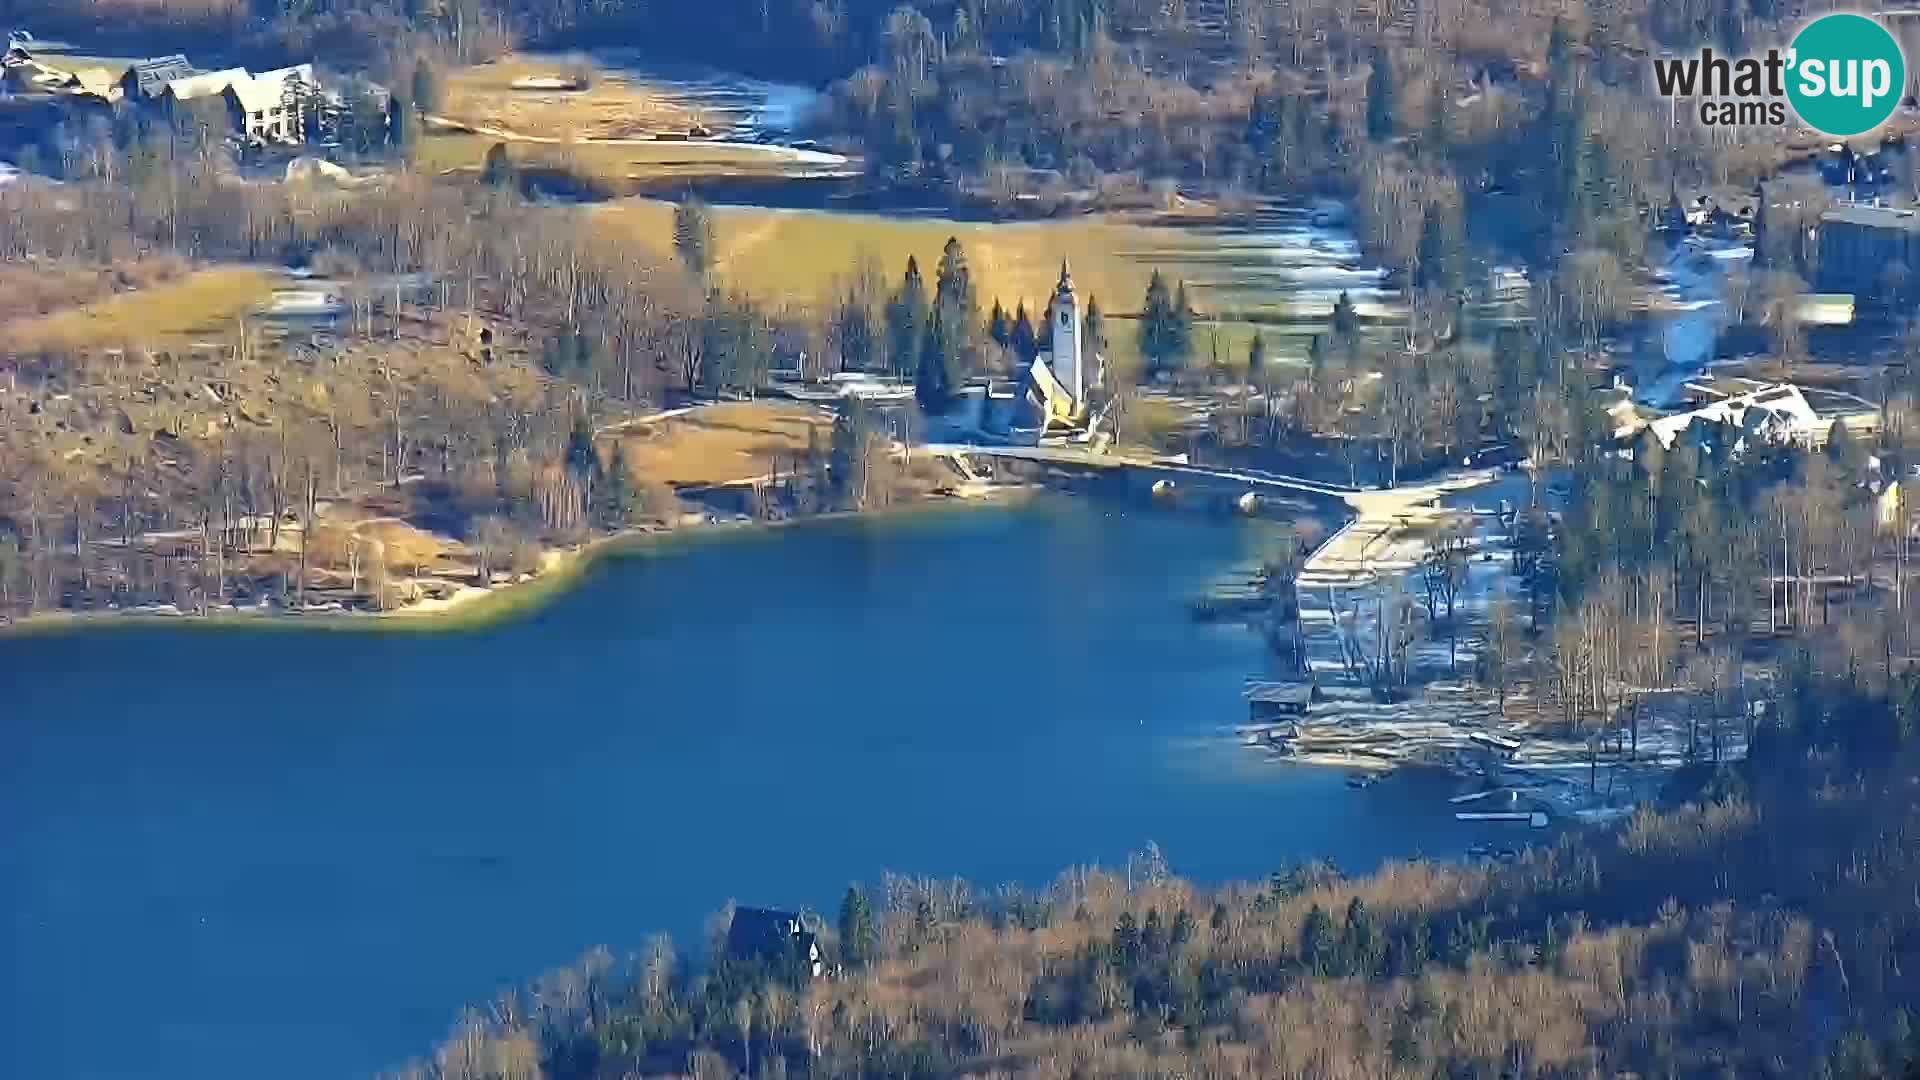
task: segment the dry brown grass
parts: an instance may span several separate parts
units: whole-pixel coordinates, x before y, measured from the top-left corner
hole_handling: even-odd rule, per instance
[[[692,414],[630,427],[619,434],[629,465],[636,473],[680,486],[729,483],[767,474],[773,455],[791,455],[808,447],[808,431],[815,431],[822,447],[829,441],[831,421],[816,408],[785,402],[764,401],[720,404],[703,407]]]
[[[997,223],[725,207],[713,210],[717,246],[715,271],[728,285],[764,297],[819,302],[827,300],[864,259],[876,261],[890,287],[898,282],[909,256],[915,257],[930,284],[947,238],[958,238],[966,250],[971,277],[984,308],[999,299],[1010,312],[1023,301],[1034,314],[1051,297],[1063,260],[1069,261],[1081,296],[1097,298],[1107,312],[1136,310],[1153,267],[1124,257],[1124,253],[1182,242],[1176,232],[1098,216],[1041,222]],[[601,220],[668,258],[672,256],[672,203],[636,198],[598,212]],[[1115,324],[1108,335],[1117,338],[1130,333],[1131,325]]]
[[[795,166],[775,149],[746,144],[681,141],[614,143],[585,141],[543,142],[503,139],[492,135],[452,132],[430,134],[421,139],[414,153],[414,166],[434,174],[478,173],[491,146],[504,142],[516,169],[544,170],[566,175],[610,192],[631,192],[639,182],[678,178],[747,177],[784,177],[792,174]]]
[[[200,270],[190,275],[41,316],[13,320],[0,326],[0,347],[14,351],[68,350],[134,343],[161,346],[184,344],[201,336],[229,331],[235,319],[267,300],[274,279],[267,272],[239,267]]]
[[[519,134],[557,137],[570,134],[579,139],[648,137],[667,132],[686,134],[697,121],[712,127],[717,121],[700,117],[686,107],[628,83],[595,73],[587,89],[574,91],[534,91],[513,89],[514,80],[530,77],[567,77],[587,66],[582,62],[533,58],[512,54],[493,61],[453,72],[446,78],[443,105],[437,115],[477,128],[491,128]]]
[[[185,261],[171,256],[130,261],[107,267],[38,260],[22,263],[0,263],[0,328],[13,319],[31,318],[90,303],[118,293],[156,286],[179,278],[189,270]]]

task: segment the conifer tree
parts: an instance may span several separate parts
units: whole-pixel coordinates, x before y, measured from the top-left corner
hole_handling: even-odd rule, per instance
[[[1010,345],[1019,361],[1030,364],[1035,358],[1039,350],[1037,333],[1023,301],[1017,305],[1010,332]]]
[[[1377,142],[1392,138],[1395,133],[1396,87],[1390,56],[1386,48],[1382,46],[1375,49],[1368,80],[1367,125],[1369,137]]]
[[[850,885],[843,899],[840,909],[838,926],[843,957],[847,968],[858,970],[864,968],[872,961],[878,943],[874,918],[869,904],[861,889]]]
[[[922,346],[927,326],[928,304],[924,283],[915,257],[909,256],[902,284],[889,304],[886,313],[890,362],[896,375],[904,376],[918,371]]]
[[[714,242],[711,218],[705,203],[691,193],[676,206],[674,213],[674,241],[676,252],[690,273],[705,283],[711,270]]]

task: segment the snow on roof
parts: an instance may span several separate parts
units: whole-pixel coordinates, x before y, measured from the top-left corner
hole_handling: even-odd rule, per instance
[[[92,67],[74,69],[71,73],[82,91],[110,100],[120,96],[119,79],[125,73],[106,68]]]
[[[1743,429],[1761,424],[1795,435],[1811,435],[1827,423],[1809,403],[1797,384],[1780,384],[1716,401],[1693,411],[1655,419],[1648,425],[1664,449],[1671,448],[1676,437],[1696,419],[1718,424],[1730,424]]]
[[[171,94],[176,100],[188,100],[222,93],[233,83],[250,79],[250,75],[245,68],[231,68],[169,80],[166,85],[166,92]]]
[[[1826,211],[1821,216],[1822,223],[1847,223],[1873,228],[1883,228],[1907,230],[1920,230],[1920,217],[1913,208],[1902,208],[1849,204]]]
[[[261,111],[279,106],[283,100],[288,80],[314,84],[312,64],[303,64],[262,73],[233,81],[228,88],[233,91],[241,108],[249,112]]]

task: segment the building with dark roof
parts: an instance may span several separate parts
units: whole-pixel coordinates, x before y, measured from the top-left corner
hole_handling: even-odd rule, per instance
[[[131,102],[151,101],[160,97],[170,83],[193,76],[197,72],[184,55],[176,54],[147,60],[131,66],[119,83],[124,99]]]
[[[771,909],[735,907],[728,932],[727,952],[736,959],[778,964],[792,957],[802,963],[810,976],[817,977],[825,972],[824,958],[814,933],[806,929],[798,913]]]
[[[1869,303],[1890,308],[1910,308],[1920,296],[1920,212],[1911,209],[1848,204],[1821,214],[1818,279],[1822,292],[1851,293],[1862,306]]]

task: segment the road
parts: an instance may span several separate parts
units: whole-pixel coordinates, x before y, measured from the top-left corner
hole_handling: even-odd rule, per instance
[[[1346,500],[1361,493],[1349,487],[1266,472],[1203,467],[1156,458],[1095,452],[1090,450],[1062,447],[989,446],[945,443],[927,445],[923,451],[939,456],[1022,460],[1063,466],[1108,469],[1128,468],[1162,474],[1175,482],[1182,476],[1241,486],[1252,492],[1274,491],[1292,494],[1309,494]]]

